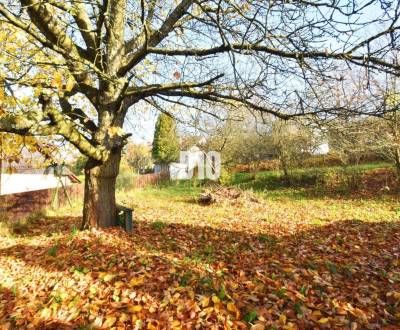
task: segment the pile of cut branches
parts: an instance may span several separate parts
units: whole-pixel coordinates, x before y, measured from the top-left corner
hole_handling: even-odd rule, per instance
[[[249,202],[254,203],[260,203],[259,199],[252,193],[248,191],[243,191],[235,188],[229,187],[224,187],[218,186],[220,187],[214,187],[210,189],[206,189],[201,193],[197,199],[197,202],[202,205],[210,205],[216,203],[220,204],[225,203],[235,204],[240,203],[240,204]]]

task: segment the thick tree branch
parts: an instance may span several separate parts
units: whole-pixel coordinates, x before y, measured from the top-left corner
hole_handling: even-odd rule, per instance
[[[157,30],[151,33],[147,39],[145,44],[141,46],[141,48],[128,57],[119,72],[119,75],[123,75],[131,69],[137,64],[144,59],[148,52],[148,48],[157,46],[161,41],[167,37],[170,32],[174,29],[175,24],[178,20],[182,18],[189,8],[194,2],[194,0],[182,0],[165,20],[161,27]]]
[[[87,12],[83,4],[79,2],[75,3],[75,10],[73,10],[73,16],[87,47],[88,52],[92,61],[96,58],[96,36],[94,31],[94,27],[93,27]]]
[[[356,55],[350,52],[340,53],[325,51],[290,51],[282,50],[268,46],[247,44],[231,44],[229,45],[223,45],[211,48],[185,49],[174,49],[150,47],[146,50],[150,53],[171,56],[193,56],[198,57],[214,55],[228,52],[232,50],[243,52],[244,55],[254,55],[254,52],[259,52],[277,56],[281,58],[296,59],[326,59],[349,60],[362,61],[363,63],[367,61],[377,65],[395,70],[400,71],[400,65],[388,62],[376,57],[367,55]]]
[[[91,134],[94,134],[98,128],[94,122],[88,117],[82,109],[78,108],[73,108],[66,98],[60,97],[59,100],[63,113],[64,114],[68,116],[71,120],[78,120],[82,126],[86,128]]]
[[[35,25],[46,38],[50,42],[57,45],[67,53],[80,55],[78,56],[90,61],[90,58],[85,50],[75,44],[71,38],[66,34],[62,24],[57,18],[53,10],[50,10],[51,7],[45,3],[35,0],[21,0],[21,4],[26,8],[30,18]]]
[[[282,113],[280,111],[265,107],[232,95],[226,95],[215,92],[201,92],[190,90],[186,91],[161,91],[157,94],[174,97],[187,97],[195,99],[205,100],[214,101],[212,102],[222,103],[233,106],[242,105],[258,111],[271,114],[279,118],[286,120],[290,118],[296,116]]]
[[[48,127],[42,126],[42,122],[45,118],[42,111],[31,111],[31,112],[20,114],[6,114],[0,116],[0,131],[3,132],[16,134],[24,136],[46,136],[54,134],[55,132],[54,130]]]
[[[115,77],[121,65],[123,55],[124,45],[125,26],[125,22],[126,0],[109,0],[108,3],[105,21],[106,30],[105,43],[107,55],[105,59],[106,61],[105,69],[109,76]]]
[[[42,105],[44,114],[45,112],[51,121],[51,125],[54,127],[56,134],[63,136],[64,138],[72,144],[85,155],[101,162],[107,160],[110,153],[104,146],[92,144],[86,137],[77,130],[73,122],[69,120],[66,120],[65,116],[56,109],[51,102],[50,98],[46,96],[41,96],[39,100]]]
[[[224,76],[224,74],[220,74],[204,82],[184,82],[174,83],[158,84],[146,85],[148,86],[133,87],[129,88],[126,93],[126,96],[141,97],[145,97],[153,95],[163,91],[174,90],[178,89],[182,90],[207,86],[210,86],[214,82]]]

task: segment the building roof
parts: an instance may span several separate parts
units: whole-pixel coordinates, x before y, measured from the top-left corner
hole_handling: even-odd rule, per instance
[[[64,165],[53,165],[45,167],[35,167],[24,164],[10,164],[12,165],[7,164],[3,165],[3,161],[2,163],[0,174],[4,173],[5,174],[28,174],[47,175],[51,175],[58,176],[67,177],[74,183],[79,183],[81,182],[76,176],[69,168]]]

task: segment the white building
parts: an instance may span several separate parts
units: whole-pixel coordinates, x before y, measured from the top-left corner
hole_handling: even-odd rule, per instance
[[[12,194],[39,190],[65,187],[81,181],[68,169],[66,167],[58,166],[44,167],[30,165],[21,161],[19,163],[3,161],[0,160],[0,195]]]

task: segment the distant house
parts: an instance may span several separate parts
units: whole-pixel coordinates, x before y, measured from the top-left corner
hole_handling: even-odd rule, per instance
[[[55,165],[51,166],[39,165],[44,162],[36,161],[32,162],[31,160],[27,161],[22,158],[18,162],[14,161],[0,160],[0,195],[12,194],[33,191],[65,187],[69,186],[75,183],[80,183],[79,179],[65,166]],[[33,156],[37,159],[40,159],[40,156]]]

